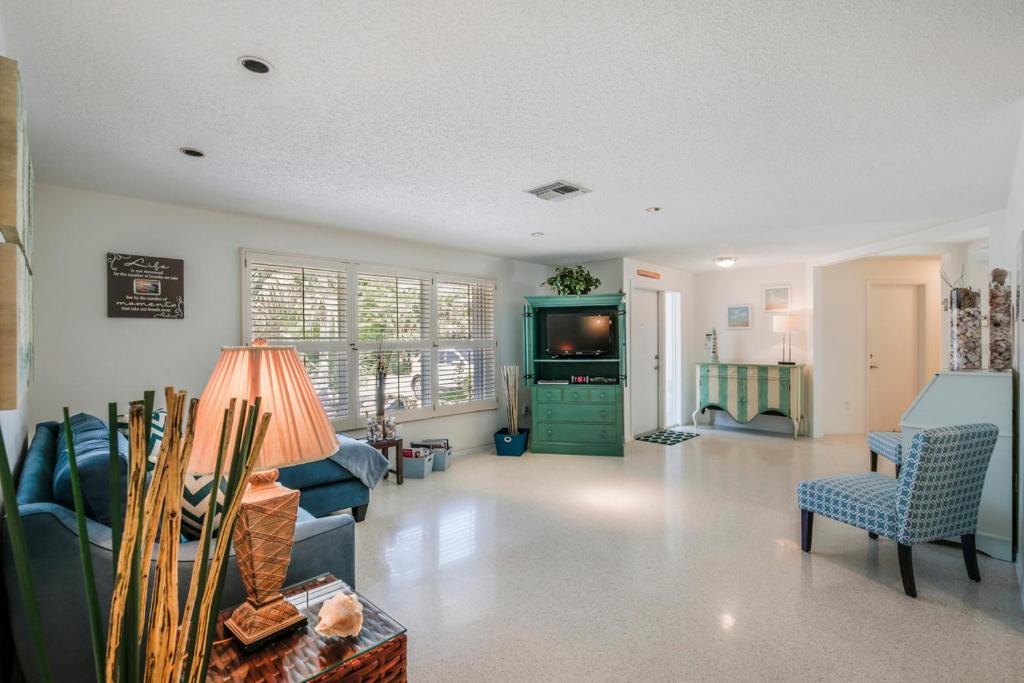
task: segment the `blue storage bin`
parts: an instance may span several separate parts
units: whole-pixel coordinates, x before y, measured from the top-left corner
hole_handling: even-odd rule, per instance
[[[451,460],[453,456],[452,449],[448,448],[449,449],[438,449],[432,451],[433,461],[433,471],[444,471],[448,469]]]
[[[433,469],[434,454],[431,453],[426,456],[421,458],[403,457],[403,473],[405,477],[423,479],[429,476]]]
[[[507,428],[503,428],[494,434],[494,442],[497,455],[504,456],[520,456],[526,451],[528,443],[529,429],[520,429],[518,434],[514,435],[510,435]]]

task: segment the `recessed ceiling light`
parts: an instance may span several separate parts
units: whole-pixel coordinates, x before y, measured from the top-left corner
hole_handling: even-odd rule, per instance
[[[190,157],[199,158],[206,157],[205,152],[199,149],[190,147],[180,147],[179,151],[183,154]]]
[[[723,257],[717,257],[713,259],[714,263],[718,266],[724,268],[728,268],[734,265],[738,259],[737,257],[729,256],[725,256]]]
[[[260,58],[252,56],[241,56],[238,61],[241,66],[251,72],[258,74],[267,74],[272,68],[269,62]]]
[[[545,232],[541,232],[537,231],[539,232],[532,232],[531,235],[533,237],[540,237],[544,236]]]
[[[656,213],[661,211],[663,207],[656,206],[653,206],[646,208],[646,211],[650,213]]]

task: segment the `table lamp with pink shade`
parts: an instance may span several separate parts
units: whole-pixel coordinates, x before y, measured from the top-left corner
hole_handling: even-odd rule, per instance
[[[338,450],[337,437],[294,347],[269,346],[259,339],[251,346],[222,348],[220,357],[202,394],[196,419],[195,438],[189,470],[197,474],[213,474],[216,464],[225,409],[232,399],[245,400],[251,405],[257,397],[261,397],[261,412],[271,413],[269,426],[256,467],[243,496],[233,537],[238,567],[247,591],[247,600],[235,610],[225,624],[244,647],[250,648],[304,625],[306,620],[280,593],[289,566],[300,493],[277,483],[277,468],[318,460],[333,454]],[[227,451],[229,458],[234,448],[233,435]]]

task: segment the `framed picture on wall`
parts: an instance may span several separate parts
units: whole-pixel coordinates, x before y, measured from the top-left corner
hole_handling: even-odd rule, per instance
[[[763,310],[766,312],[779,313],[791,311],[791,289],[789,284],[777,285],[764,286],[762,289],[762,300]]]
[[[753,307],[749,304],[743,304],[741,305],[731,305],[727,307],[727,329],[742,330],[748,330],[752,328],[752,319],[751,312]]]

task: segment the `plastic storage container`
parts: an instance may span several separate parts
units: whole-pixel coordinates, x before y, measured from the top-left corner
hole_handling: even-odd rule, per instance
[[[449,449],[437,449],[432,451],[433,459],[433,471],[444,471],[448,469],[452,457],[452,449],[448,448]]]
[[[428,477],[433,470],[434,454],[431,453],[423,457],[418,458],[414,457],[407,457],[403,456],[403,473],[405,477],[421,479]]]
[[[494,434],[494,442],[497,455],[502,456],[520,456],[526,451],[528,443],[529,429],[519,429],[519,433],[515,435],[510,435],[507,428],[503,428]]]

